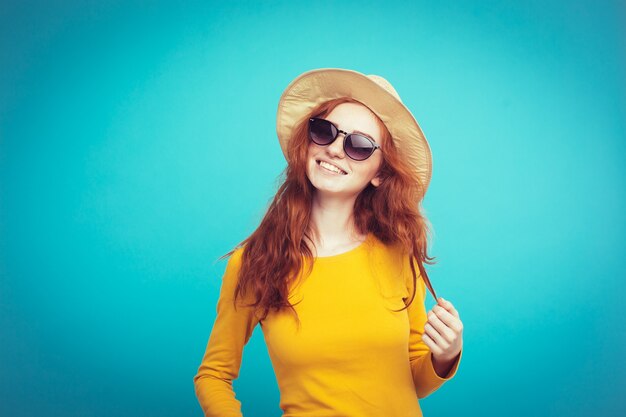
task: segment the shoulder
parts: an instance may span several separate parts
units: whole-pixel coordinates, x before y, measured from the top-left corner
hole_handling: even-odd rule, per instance
[[[396,244],[385,243],[376,237],[373,237],[367,254],[369,269],[376,280],[384,297],[397,296],[406,294],[407,289],[405,283],[406,270],[402,248]]]
[[[224,274],[222,278],[223,283],[228,286],[235,286],[238,280],[239,272],[241,268],[243,252],[243,247],[236,247],[232,252],[228,258],[225,269]]]
[[[376,262],[393,266],[401,266],[405,263],[403,261],[407,256],[403,247],[397,243],[385,243],[373,234],[371,238],[370,255]]]
[[[244,250],[244,246],[240,246],[236,248],[235,248],[233,252],[229,257],[227,265],[232,268],[232,267],[236,267],[238,268],[241,264]]]
[[[240,274],[242,263],[242,259],[244,250],[243,247],[237,247],[231,254],[228,259],[222,279],[221,288],[221,296],[225,299],[233,299],[235,296],[236,288],[241,280],[241,274]]]
[[[384,243],[376,237],[372,238],[373,245],[370,253],[372,262],[384,270],[389,279],[397,285],[402,286],[402,291],[412,294],[414,286],[413,283],[414,279],[411,264],[412,262],[418,285],[417,292],[424,292],[425,285],[422,279],[417,261],[411,257],[408,249],[399,243]]]

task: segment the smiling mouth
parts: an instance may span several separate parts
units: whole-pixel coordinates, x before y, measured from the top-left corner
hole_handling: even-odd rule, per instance
[[[337,167],[335,167],[341,171],[342,172],[338,172],[328,169],[321,165],[321,160],[316,160],[316,164],[321,168],[329,172],[339,175],[347,175],[347,172],[344,171]]]

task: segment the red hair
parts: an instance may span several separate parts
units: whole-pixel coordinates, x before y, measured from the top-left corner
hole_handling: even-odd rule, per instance
[[[303,256],[307,258],[310,274],[314,257],[304,238],[311,240],[310,222],[312,202],[315,190],[306,173],[309,140],[307,131],[309,117],[324,117],[340,104],[346,102],[361,103],[351,98],[344,97],[322,103],[294,127],[287,151],[287,166],[280,176],[283,180],[258,228],[248,237],[219,259],[230,257],[239,247],[244,247],[234,299],[245,296],[249,289],[255,296],[255,303],[248,305],[263,310],[261,320],[266,317],[270,309],[291,308],[297,317],[296,311],[288,300],[290,283],[297,278],[303,266]],[[363,235],[370,232],[385,244],[401,246],[408,254],[413,280],[413,288],[417,289],[417,277],[414,265],[415,260],[421,275],[429,289],[434,293],[423,264],[434,264],[434,257],[427,256],[427,237],[430,232],[427,220],[420,209],[424,188],[419,178],[399,153],[388,130],[382,121],[375,117],[383,134],[382,145],[383,161],[379,172],[382,181],[378,188],[369,183],[357,197],[354,207],[354,219],[356,230]],[[410,300],[401,311],[407,308],[414,300],[415,289]]]

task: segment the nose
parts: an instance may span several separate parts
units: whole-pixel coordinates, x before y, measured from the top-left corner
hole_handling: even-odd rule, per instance
[[[337,138],[329,145],[327,147],[327,152],[329,155],[336,156],[340,158],[344,158],[345,156],[344,149],[343,149],[345,138],[346,132],[340,131]]]

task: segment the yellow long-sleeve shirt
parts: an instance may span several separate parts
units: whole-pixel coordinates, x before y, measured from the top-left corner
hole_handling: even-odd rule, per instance
[[[235,311],[232,301],[243,249],[239,248],[230,257],[223,277],[214,325],[200,366],[194,380],[196,394],[205,416],[224,417],[241,417],[241,403],[235,396],[231,382],[238,377],[243,349],[257,324],[261,325],[280,391],[280,405],[285,417],[422,417],[418,400],[432,393],[456,374],[462,354],[458,358],[448,375],[442,378],[434,370],[430,348],[421,340],[427,318],[425,307],[425,285],[419,276],[416,296],[409,309],[399,312],[391,312],[403,307],[412,292],[412,278],[408,257],[400,253],[399,246],[386,246],[371,233],[361,245],[347,252],[332,256],[315,258],[311,275],[290,287],[290,302],[295,305],[301,324],[299,330],[292,312],[270,312],[265,320],[259,321],[252,308],[239,306]]]

